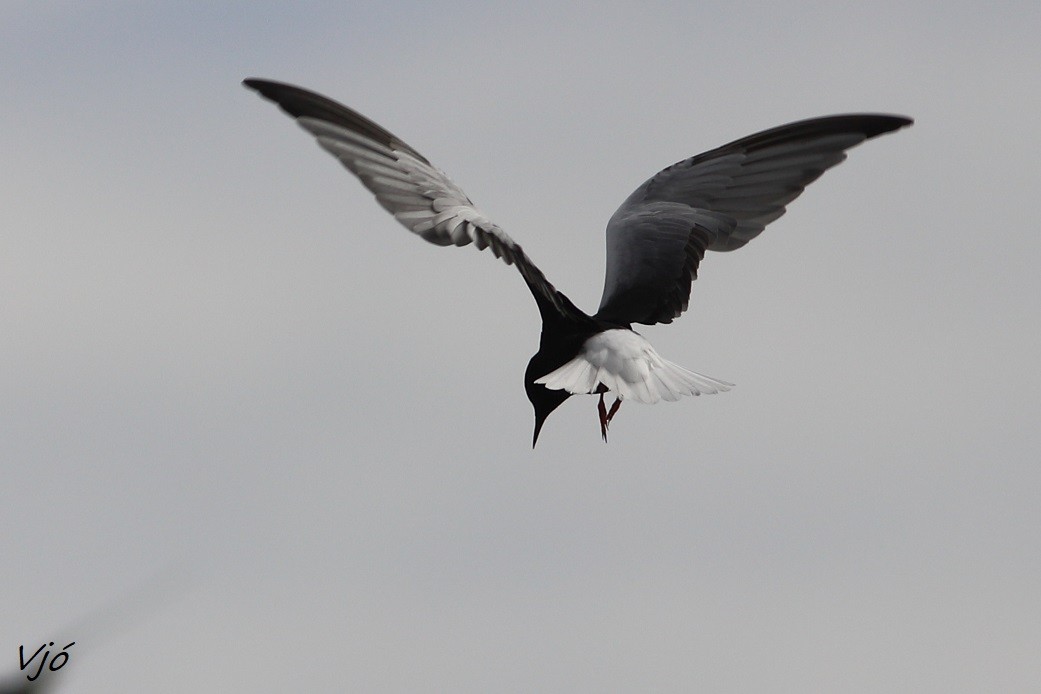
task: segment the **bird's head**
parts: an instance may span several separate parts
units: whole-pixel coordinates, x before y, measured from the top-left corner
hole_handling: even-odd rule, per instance
[[[550,367],[545,364],[545,360],[540,353],[533,356],[528,365],[525,375],[525,388],[527,396],[534,409],[535,421],[533,437],[533,449],[536,444],[542,427],[549,414],[567,399],[571,394],[563,390],[551,390],[540,384],[536,384],[535,380],[552,371],[554,367]]]

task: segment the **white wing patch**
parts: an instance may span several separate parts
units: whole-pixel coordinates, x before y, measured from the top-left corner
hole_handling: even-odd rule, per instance
[[[588,339],[577,356],[559,368],[535,381],[552,390],[564,390],[573,394],[594,394],[601,383],[620,399],[652,404],[661,400],[674,401],[685,395],[713,394],[730,390],[733,384],[690,371],[662,358],[648,341],[633,331],[625,329],[612,329],[597,334]]]

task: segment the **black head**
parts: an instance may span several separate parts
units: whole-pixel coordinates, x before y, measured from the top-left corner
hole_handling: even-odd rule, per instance
[[[535,421],[533,440],[533,449],[535,446],[541,429],[549,414],[567,399],[571,394],[566,391],[549,389],[542,385],[534,383],[535,380],[547,374],[559,365],[553,366],[548,365],[543,355],[539,353],[530,359],[525,375],[525,387],[527,396],[534,409]]]

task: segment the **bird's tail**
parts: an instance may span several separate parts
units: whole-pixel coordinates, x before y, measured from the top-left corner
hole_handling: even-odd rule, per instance
[[[613,369],[606,365],[595,366],[585,354],[580,354],[559,368],[535,381],[552,390],[562,390],[575,394],[596,393],[601,384],[622,400],[633,400],[651,405],[661,400],[675,401],[684,396],[695,396],[703,394],[713,394],[730,390],[734,384],[691,371],[662,358],[655,353],[650,359],[640,362],[630,361],[623,368]]]

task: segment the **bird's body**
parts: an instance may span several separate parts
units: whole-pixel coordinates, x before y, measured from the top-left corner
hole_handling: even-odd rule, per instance
[[[623,400],[649,403],[729,390],[732,384],[686,370],[662,358],[644,337],[632,330],[632,324],[669,323],[687,308],[691,284],[706,250],[727,251],[741,247],[786,211],[784,207],[827,169],[844,160],[846,150],[863,141],[910,124],[911,120],[900,116],[856,114],[806,120],[758,133],[672,165],[645,182],[617,210],[607,225],[607,266],[603,296],[596,314],[583,313],[548,281],[516,242],[478,210],[460,188],[411,147],[369,119],[325,97],[294,86],[249,78],[245,84],[279,105],[372,191],[381,205],[408,229],[437,246],[473,244],[516,266],[535,299],[543,324],[539,348],[525,371],[525,390],[535,410],[534,446],[546,417],[572,394],[598,394],[601,433],[606,441],[607,427]],[[616,399],[609,412],[603,403],[604,393],[613,393]]]

